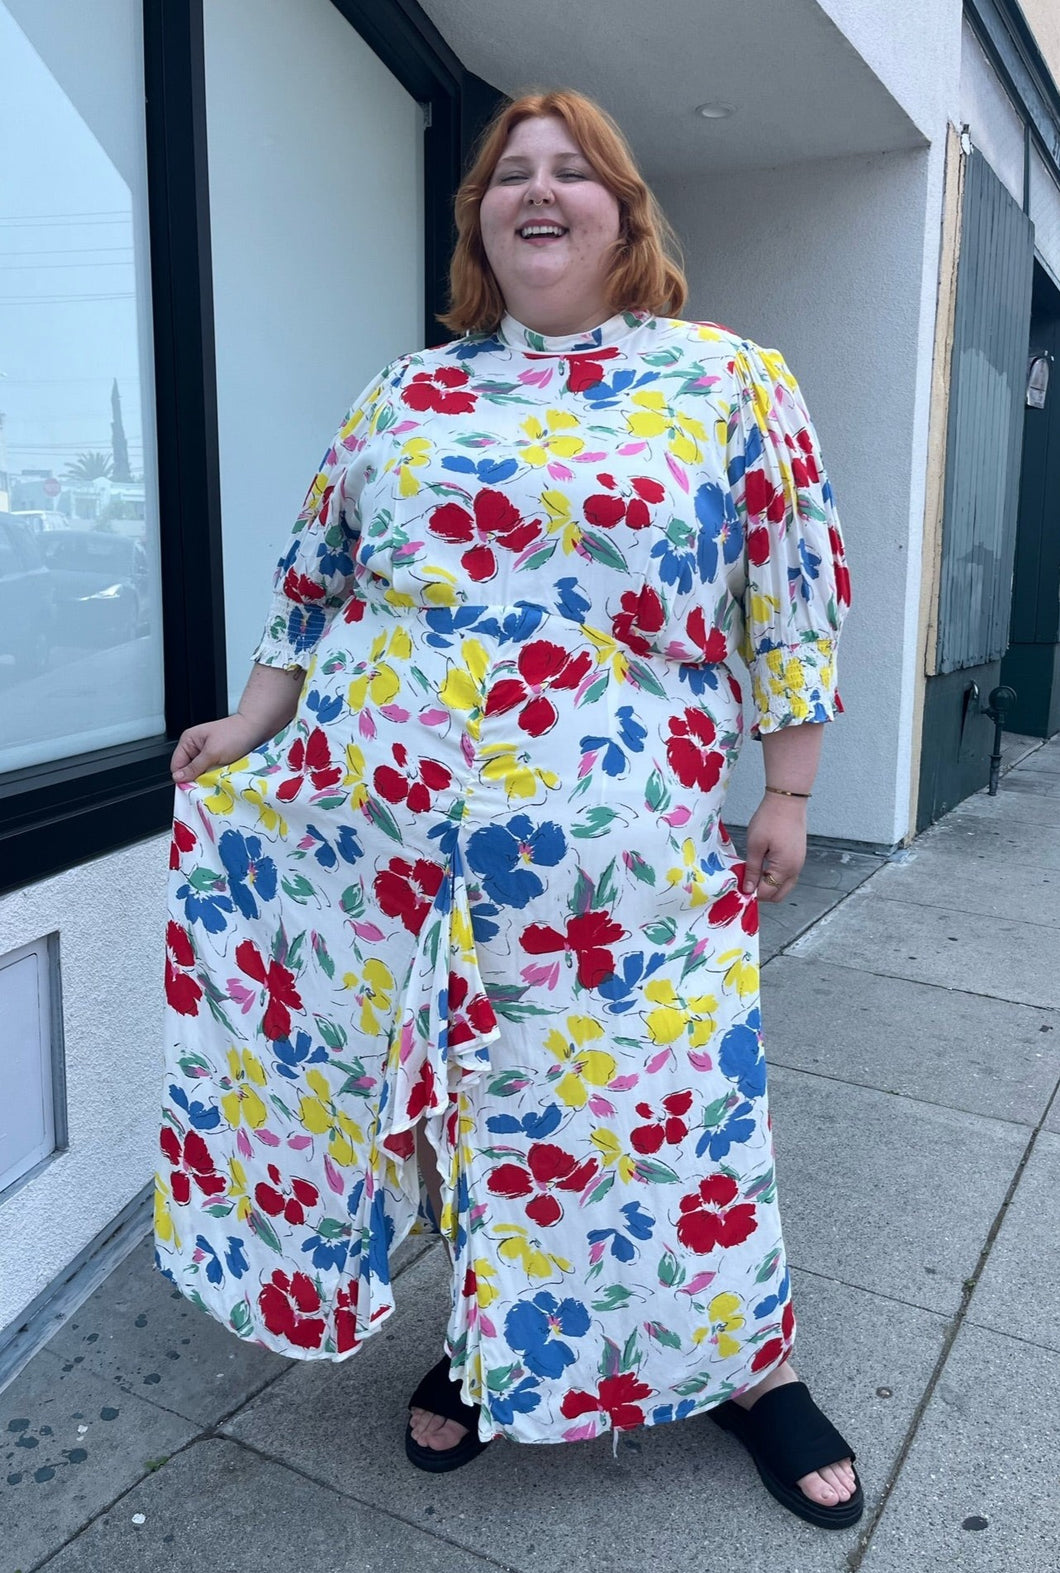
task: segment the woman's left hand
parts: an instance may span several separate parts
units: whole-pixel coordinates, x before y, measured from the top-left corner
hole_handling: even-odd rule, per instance
[[[746,871],[743,888],[745,894],[757,893],[761,902],[781,902],[793,890],[805,861],[807,841],[806,805],[803,799],[770,794],[764,797],[748,825]]]

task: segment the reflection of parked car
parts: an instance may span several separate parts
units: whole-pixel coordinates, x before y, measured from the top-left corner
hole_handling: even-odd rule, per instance
[[[149,577],[147,557],[142,543],[131,538],[87,530],[65,530],[46,533],[38,539],[55,593],[57,620],[56,639],[62,643],[98,647],[126,642],[147,631]]]
[[[13,517],[27,525],[36,533],[52,530],[70,528],[71,520],[64,514],[55,510],[40,509],[36,510],[16,510]]]
[[[38,539],[29,528],[10,513],[0,512],[0,654],[26,675],[45,670],[49,660],[54,622],[54,590]]]

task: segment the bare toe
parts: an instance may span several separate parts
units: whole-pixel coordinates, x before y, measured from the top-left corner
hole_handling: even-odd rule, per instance
[[[441,1451],[457,1446],[469,1429],[459,1423],[418,1408],[411,1408],[410,1413],[410,1423],[413,1439],[418,1445]]]
[[[799,1479],[797,1483],[800,1489],[809,1499],[822,1506],[827,1507],[835,1506],[840,1498],[835,1486],[825,1478],[822,1472],[812,1471]]]

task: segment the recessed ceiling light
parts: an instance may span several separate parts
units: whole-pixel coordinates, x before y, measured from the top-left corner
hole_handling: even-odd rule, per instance
[[[713,120],[728,118],[736,112],[734,106],[722,103],[708,102],[697,106],[695,113],[704,118]]]

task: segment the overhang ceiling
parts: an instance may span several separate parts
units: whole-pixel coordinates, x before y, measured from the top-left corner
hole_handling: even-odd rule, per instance
[[[508,95],[540,85],[576,87],[597,99],[614,115],[628,137],[646,174],[655,180],[913,147],[924,144],[923,135],[814,0],[601,0],[419,0],[422,6],[465,66]],[[735,107],[731,119],[707,120],[695,113],[697,105],[717,100]]]

